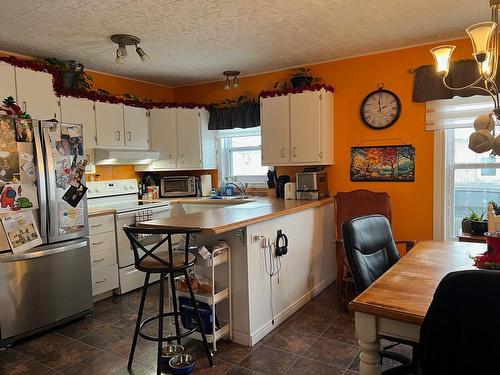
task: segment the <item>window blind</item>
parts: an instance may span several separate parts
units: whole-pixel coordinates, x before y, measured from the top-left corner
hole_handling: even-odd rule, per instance
[[[452,99],[436,100],[426,102],[426,130],[430,131],[473,127],[473,123],[477,116],[482,115],[489,114],[494,107],[492,99],[488,96],[472,96],[470,97],[456,97]]]

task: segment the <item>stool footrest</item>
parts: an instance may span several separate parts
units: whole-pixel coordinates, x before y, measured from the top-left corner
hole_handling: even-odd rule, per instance
[[[160,315],[154,315],[144,320],[140,325],[138,334],[143,338],[149,341],[153,341],[157,342],[160,341],[164,342],[168,342],[183,338],[188,336],[192,334],[197,331],[198,327],[196,327],[181,334],[179,336],[175,335],[164,337],[158,338],[160,337],[148,335],[142,332],[145,327],[151,323],[159,320]],[[169,317],[173,317],[176,319],[184,314],[180,313],[172,312],[166,312],[162,314],[162,318]]]

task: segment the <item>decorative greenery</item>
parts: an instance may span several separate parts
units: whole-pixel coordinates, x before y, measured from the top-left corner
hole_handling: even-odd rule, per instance
[[[491,201],[489,202],[493,207],[493,209],[495,213],[495,215],[500,215],[500,205],[494,202],[495,201]]]
[[[236,108],[243,105],[247,104],[258,103],[258,98],[252,97],[249,93],[245,93],[247,94],[242,95],[235,99],[225,99],[221,102],[216,103],[216,102],[210,104],[209,109],[226,108]]]
[[[293,78],[302,78],[309,82],[309,84],[316,82],[321,81],[321,78],[317,77],[313,77],[311,73],[311,69],[306,67],[299,67],[301,68],[297,68],[295,73],[293,74]]]
[[[29,69],[33,71],[49,73],[53,76],[53,90],[57,96],[63,96],[90,99],[88,100],[114,104],[118,104],[122,103],[131,106],[149,109],[156,108],[184,108],[188,109],[199,108],[209,109],[207,105],[195,103],[182,103],[163,101],[154,101],[150,99],[132,99],[115,96],[106,91],[101,89],[95,90],[81,90],[67,89],[63,87],[63,83],[62,72],[53,65],[41,61],[20,59],[13,56],[0,56],[0,61],[20,68]]]
[[[15,100],[12,96],[8,96],[8,97],[4,99],[1,106],[0,107],[0,111],[4,111],[7,115],[11,115],[16,116],[20,118],[31,118],[29,114],[25,112],[16,104]]]
[[[480,215],[475,211],[471,208],[467,208],[467,209],[470,213],[469,215],[465,217],[465,218],[475,222],[483,222],[485,218],[485,212],[483,211]]]
[[[62,73],[74,73],[74,90],[89,90],[92,88],[93,80],[92,76],[85,72],[84,65],[73,60],[65,61],[58,60],[57,58],[46,58],[45,61],[48,65],[51,65],[55,67]]]

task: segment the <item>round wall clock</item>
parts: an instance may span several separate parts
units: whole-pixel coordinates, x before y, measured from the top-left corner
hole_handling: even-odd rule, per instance
[[[383,129],[392,126],[399,118],[401,111],[401,102],[398,96],[394,93],[385,89],[378,89],[367,95],[363,101],[360,108],[361,117],[365,124],[374,129]]]

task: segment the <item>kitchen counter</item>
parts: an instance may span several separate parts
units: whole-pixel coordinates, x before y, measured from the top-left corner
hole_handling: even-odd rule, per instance
[[[241,200],[212,200],[205,198],[181,198],[169,200],[172,202],[206,204],[223,204],[228,207],[217,208],[210,210],[184,215],[149,221],[140,224],[141,226],[150,227],[173,226],[178,227],[201,228],[203,233],[210,234],[218,234],[293,213],[322,206],[333,202],[333,197],[317,200],[289,200],[270,198],[254,198],[250,201],[242,204]]]

